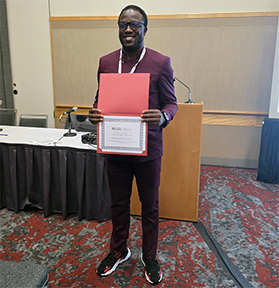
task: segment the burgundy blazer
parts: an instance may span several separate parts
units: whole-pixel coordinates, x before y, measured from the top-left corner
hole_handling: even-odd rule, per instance
[[[150,73],[149,102],[149,109],[158,109],[167,113],[169,119],[166,126],[173,118],[177,110],[177,100],[174,93],[173,76],[173,70],[171,66],[170,58],[159,53],[147,47],[145,56],[136,68],[135,73]],[[112,155],[107,155],[110,159],[118,161],[127,161],[138,162],[147,161],[159,158],[163,155],[162,127],[148,124],[148,147],[147,156]],[[100,58],[99,62],[98,77],[98,82],[101,73],[118,73],[119,54],[121,50],[117,50]],[[141,52],[139,51],[138,59],[127,60],[125,53],[123,50],[122,65],[122,73],[129,73],[132,68],[137,62]],[[98,97],[98,90],[94,103],[94,107],[97,107]]]

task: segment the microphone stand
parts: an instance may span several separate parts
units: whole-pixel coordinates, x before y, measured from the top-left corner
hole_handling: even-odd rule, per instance
[[[187,101],[183,103],[194,104],[194,103],[191,99],[191,92],[189,87],[180,80],[178,78],[174,77],[174,81],[177,80],[179,82],[188,89],[189,93],[188,94],[188,101]]]
[[[72,137],[77,135],[77,133],[75,133],[71,132],[72,126],[71,120],[70,113],[67,113],[68,118],[69,128],[68,132],[63,135],[63,136],[68,137]]]

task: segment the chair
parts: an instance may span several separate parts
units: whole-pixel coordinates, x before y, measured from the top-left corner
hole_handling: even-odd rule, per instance
[[[76,131],[89,132],[97,132],[97,126],[91,123],[89,120],[87,115],[75,114],[71,114],[70,117],[71,117],[72,129],[75,129]],[[65,129],[68,129],[69,127],[68,117],[67,117],[65,125]]]
[[[49,275],[47,270],[45,266],[30,262],[20,262],[8,261],[0,260],[0,288],[15,287],[27,287],[32,288],[39,287],[43,288],[43,287],[47,288],[48,284]]]
[[[19,126],[32,127],[39,127],[46,128],[48,123],[48,117],[47,115],[33,114],[22,114],[20,115]]]
[[[0,124],[2,125],[15,126],[16,119],[17,109],[7,108],[0,108]]]

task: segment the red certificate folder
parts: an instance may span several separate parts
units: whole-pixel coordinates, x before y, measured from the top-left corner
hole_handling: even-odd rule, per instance
[[[149,92],[150,73],[125,73],[121,74],[115,73],[104,73],[100,75],[99,92],[98,103],[98,107],[103,115],[116,116],[140,116],[144,110],[148,110]],[[140,156],[147,155],[147,128],[146,126],[145,149],[141,154],[127,153],[104,152],[99,146],[99,124],[97,128],[98,129],[97,150],[98,153],[118,154],[132,155],[136,155]]]

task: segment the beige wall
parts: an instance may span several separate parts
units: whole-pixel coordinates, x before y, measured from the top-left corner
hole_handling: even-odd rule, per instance
[[[273,76],[271,93],[270,102],[269,113],[269,117],[272,118],[279,118],[279,71],[279,29],[277,29],[277,40],[275,54],[274,65]],[[278,20],[278,28],[279,26],[279,18]]]
[[[201,162],[203,164],[219,165],[224,166],[239,167],[258,168],[258,160],[260,147],[261,133],[261,128],[257,127],[226,126],[210,125],[203,125],[202,130]]]
[[[12,80],[16,85],[18,93],[14,98],[15,107],[18,111],[17,116],[21,114],[48,114],[49,126],[54,128],[53,107],[53,93],[52,72],[51,51],[50,38],[49,21],[48,0],[7,0],[7,9],[10,49],[12,72]]]
[[[276,37],[277,17],[235,17],[233,18],[182,19],[150,19],[145,40],[146,46],[170,57],[175,77],[183,81],[191,88],[193,101],[198,102],[204,102],[204,110],[264,112],[268,114]],[[115,50],[120,47],[117,31],[116,20],[63,20],[57,20],[53,17],[51,21],[52,43],[55,90],[55,104],[72,106],[91,105],[97,88],[96,72],[98,68],[98,61],[101,56]],[[179,103],[184,103],[188,99],[187,91],[182,84],[175,80],[175,91]],[[100,39],[104,41],[95,41]]]
[[[148,15],[159,14],[173,14],[208,13],[248,12],[279,11],[279,0],[170,0],[143,0],[133,1],[117,0],[119,1],[111,0],[50,0],[50,6],[51,16],[76,16],[109,15],[118,15],[121,9],[127,5],[134,4],[142,7]]]

